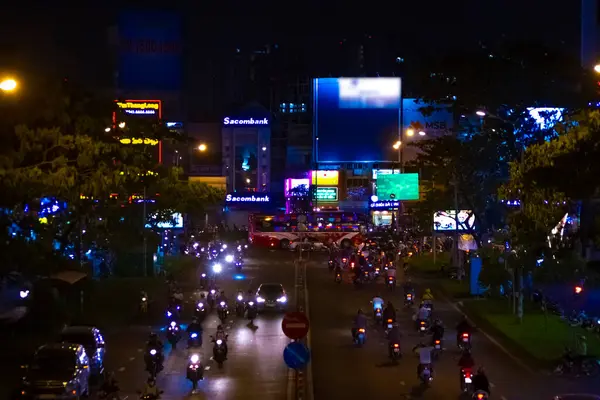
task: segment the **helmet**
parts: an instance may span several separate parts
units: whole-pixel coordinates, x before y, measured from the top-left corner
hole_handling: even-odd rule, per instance
[[[220,294],[222,295],[226,295],[225,294],[224,290],[221,290]]]
[[[222,325],[218,325],[217,328],[217,330],[223,330],[223,329]]]
[[[360,314],[358,315],[363,314],[363,310],[362,309],[358,309],[357,314]]]

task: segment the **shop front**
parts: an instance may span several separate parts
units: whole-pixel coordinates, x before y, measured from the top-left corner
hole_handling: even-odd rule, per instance
[[[369,203],[369,211],[371,218],[373,226],[378,227],[391,226],[394,224],[395,216],[399,210],[400,204],[400,200],[379,200],[373,201],[373,198]]]

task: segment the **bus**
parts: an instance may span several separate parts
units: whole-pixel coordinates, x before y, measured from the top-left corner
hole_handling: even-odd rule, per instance
[[[335,243],[342,247],[348,247],[360,243],[365,236],[367,216],[363,214],[339,211],[321,211],[305,214],[253,214],[249,216],[249,240],[255,247],[288,248],[292,242],[301,240],[308,237],[328,245]],[[297,228],[300,222],[300,230]]]

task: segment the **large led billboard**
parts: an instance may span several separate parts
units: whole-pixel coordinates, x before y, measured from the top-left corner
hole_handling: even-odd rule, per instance
[[[398,153],[391,147],[399,138],[401,99],[401,78],[319,78],[313,80],[313,121],[315,136],[315,157],[317,162],[361,162],[398,160]]]
[[[390,174],[378,175],[376,184],[377,192],[377,196],[379,200],[419,200],[419,188],[418,173],[404,173],[402,174]]]
[[[433,222],[434,220],[434,231],[452,231],[456,230],[456,210],[446,210],[434,213]],[[475,222],[475,216],[471,210],[459,210],[458,215],[459,230],[464,230],[473,229]]]

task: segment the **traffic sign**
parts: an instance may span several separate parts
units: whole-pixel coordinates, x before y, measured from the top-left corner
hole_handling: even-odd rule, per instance
[[[297,340],[302,338],[306,336],[309,330],[309,322],[307,316],[302,312],[290,312],[285,314],[282,323],[282,331],[288,338]]]
[[[284,361],[289,368],[296,369],[302,369],[309,362],[310,358],[310,352],[306,345],[300,342],[290,342],[285,348],[283,352]]]

